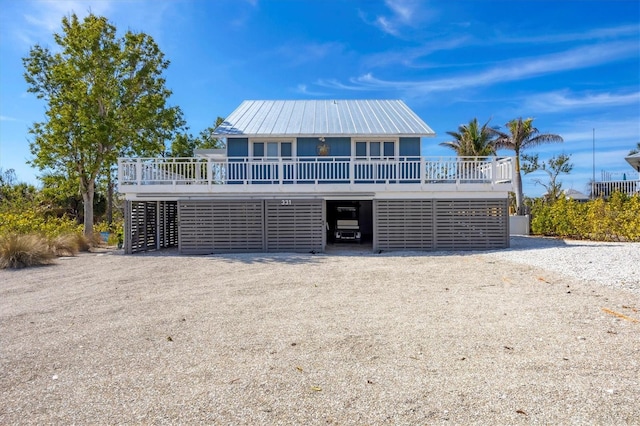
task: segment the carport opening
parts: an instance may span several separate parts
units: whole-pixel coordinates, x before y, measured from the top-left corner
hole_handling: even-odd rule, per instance
[[[373,238],[373,209],[371,200],[326,200],[326,207],[327,238],[326,239],[328,245],[367,244],[372,244]]]

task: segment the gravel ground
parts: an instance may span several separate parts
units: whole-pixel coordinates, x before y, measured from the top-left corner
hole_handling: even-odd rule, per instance
[[[0,271],[0,424],[507,424],[640,424],[640,243],[596,243],[517,237],[509,250],[490,252],[273,255],[176,256],[174,251],[123,257],[115,252],[95,253],[60,259],[56,265],[16,271]]]

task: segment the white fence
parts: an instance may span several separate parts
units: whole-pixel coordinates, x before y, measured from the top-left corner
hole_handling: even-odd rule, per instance
[[[404,157],[389,159],[337,157],[300,157],[296,158],[264,159],[228,158],[222,161],[204,158],[122,158],[118,159],[118,176],[121,189],[128,185],[207,184],[239,184],[243,185],[262,184],[321,184],[326,183],[339,184],[378,183],[382,184],[397,183],[511,183],[513,175],[513,157]]]
[[[608,198],[615,192],[620,192],[630,196],[640,194],[640,180],[619,180],[613,181],[594,182],[592,190],[595,197],[601,197]]]

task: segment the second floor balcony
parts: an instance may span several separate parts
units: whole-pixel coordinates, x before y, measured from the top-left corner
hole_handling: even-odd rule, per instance
[[[119,190],[123,193],[164,193],[179,194],[206,193],[289,192],[293,193],[375,191],[511,191],[514,164],[513,157],[410,157],[388,158],[318,157],[279,158],[233,158],[217,159],[196,157],[192,158],[119,158],[118,163]]]

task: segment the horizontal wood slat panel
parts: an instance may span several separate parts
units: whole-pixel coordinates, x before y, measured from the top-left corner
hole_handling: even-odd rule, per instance
[[[374,237],[374,248],[381,250],[453,250],[505,248],[509,246],[508,215],[507,200],[495,199],[484,200],[480,199],[463,200],[459,199],[443,200],[375,200]]]
[[[434,247],[432,243],[433,229],[432,219],[433,213],[432,200],[375,200],[374,237],[374,247],[379,250],[430,250]]]
[[[252,252],[264,250],[263,237],[263,206],[262,201],[219,201],[179,201],[180,229],[180,252],[187,254],[202,254],[232,252]]]
[[[509,246],[508,221],[508,211],[507,200],[461,200],[434,200],[435,212],[435,242],[438,250],[488,249],[504,248]]]
[[[266,247],[269,252],[287,251],[300,252],[323,251],[323,235],[324,229],[323,206],[322,200],[290,200],[286,205],[280,200],[265,200],[266,231]]]

